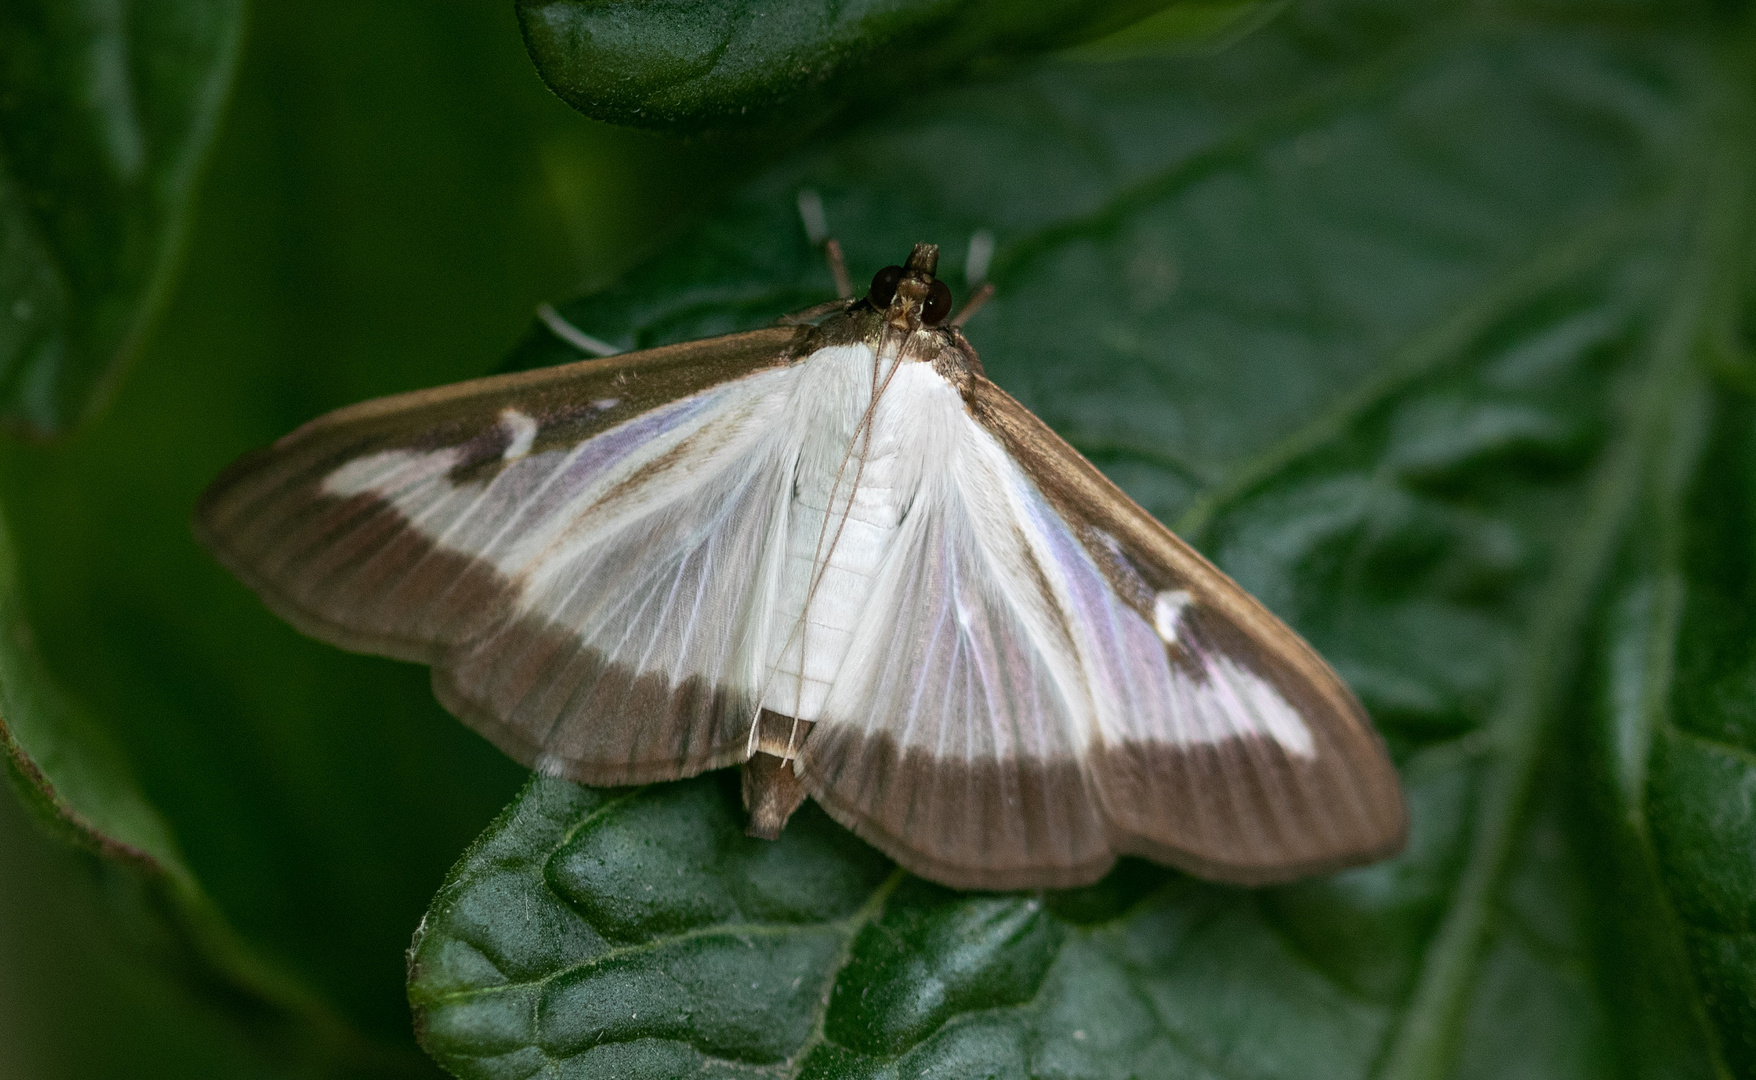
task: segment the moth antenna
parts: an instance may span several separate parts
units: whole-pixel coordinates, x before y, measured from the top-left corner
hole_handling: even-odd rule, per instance
[[[797,207],[809,243],[823,252],[836,288],[838,298],[845,300],[853,297],[853,288],[842,249],[838,241],[830,235],[826,215],[821,197],[815,189],[801,188],[797,196]]]
[[[818,192],[810,188],[801,188],[797,195],[797,206],[808,241],[814,248],[822,245],[828,238],[828,228],[823,203]]]
[[[965,278],[967,288],[974,289],[985,283],[995,249],[995,237],[991,231],[985,229],[974,232],[970,239],[965,265]]]
[[[840,298],[835,300],[827,301],[802,310],[783,315],[775,321],[777,325],[794,326],[811,324],[823,316],[836,312],[848,310],[851,306],[848,298]]]
[[[536,315],[555,336],[584,353],[601,358],[621,354],[624,350],[586,333],[567,320],[547,301],[537,305]]]
[[[842,249],[838,241],[832,237],[824,240],[823,247],[826,260],[836,287],[838,298],[842,300],[850,299],[854,296],[853,288]]]
[[[996,291],[991,282],[985,282],[971,295],[962,308],[947,321],[947,325],[954,328],[959,328],[991,299]]]

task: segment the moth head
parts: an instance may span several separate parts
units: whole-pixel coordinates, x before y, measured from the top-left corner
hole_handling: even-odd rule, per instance
[[[938,259],[938,245],[917,242],[904,266],[888,265],[875,274],[866,301],[876,310],[882,312],[888,324],[906,333],[939,324],[951,313],[952,297],[949,287],[935,276]]]

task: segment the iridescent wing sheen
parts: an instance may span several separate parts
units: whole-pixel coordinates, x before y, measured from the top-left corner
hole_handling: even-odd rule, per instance
[[[930,507],[897,541],[849,660],[797,764],[806,789],[837,817],[913,870],[952,885],[987,888],[1064,886],[1093,880],[1121,854],[1141,854],[1219,880],[1251,884],[1287,879],[1380,858],[1402,846],[1407,817],[1394,768],[1356,698],[1307,644],[1228,578],[1158,523],[1028,411],[992,384],[977,377],[968,395],[964,434],[936,489],[917,498]]]
[[[300,630],[343,647],[431,664],[436,692],[447,707],[524,763],[593,783],[628,783],[675,777],[742,760],[750,707],[743,628],[752,621],[751,568],[765,558],[786,480],[770,457],[801,331],[777,328],[478,381],[361,404],[320,418],[232,466],[206,493],[196,514],[196,532],[224,563]]]

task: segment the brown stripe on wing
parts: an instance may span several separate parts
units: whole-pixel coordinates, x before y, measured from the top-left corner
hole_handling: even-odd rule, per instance
[[[1097,751],[1092,766],[1102,774],[1118,850],[1147,856],[1213,880],[1250,886],[1281,882],[1368,863],[1398,852],[1406,839],[1400,787],[1376,783],[1361,785],[1332,747],[1308,760],[1290,755],[1270,739],[1244,736],[1180,747],[1154,743],[1130,743]],[[1336,793],[1344,789],[1355,793],[1337,805]],[[1394,815],[1395,827],[1384,827],[1382,817]]]
[[[435,694],[447,709],[522,764],[585,783],[616,785],[675,779],[742,760],[748,705],[745,695],[731,694],[694,677],[673,686],[662,674],[634,674],[582,646],[573,632],[534,615],[511,610],[511,583],[486,563],[438,548],[408,525],[398,510],[371,496],[327,499],[301,528],[288,531],[283,545],[294,552],[295,589],[258,590],[270,606],[304,632],[347,647],[430,663]],[[353,554],[394,550],[400,563],[421,569],[376,591]],[[429,636],[411,645],[383,630],[402,631],[412,611],[420,611]],[[381,619],[378,605],[386,596],[398,603],[399,619]],[[345,624],[311,614],[315,610],[343,615]],[[329,542],[313,545],[310,537],[321,534]]]
[[[805,787],[832,817],[914,873],[952,887],[994,890],[1071,887],[1098,879],[1116,857],[1084,770],[1073,758],[1047,760],[1016,757],[975,761],[937,757],[919,748],[905,749],[887,734],[867,735],[849,725],[817,724],[797,763]]]
[[[798,762],[805,789],[838,821],[917,875],[957,888],[997,890],[1075,887],[1100,879],[1121,855],[1140,855],[1216,881],[1255,886],[1336,870],[1393,854],[1403,844],[1403,825],[1387,831],[1378,826],[1387,816],[1401,821],[1401,793],[1394,783],[1360,791],[1340,805],[1317,801],[1354,784],[1340,754],[1330,747],[1309,760],[1294,757],[1272,740],[1252,735],[1184,745],[1132,742],[1096,750],[1086,761],[1013,759],[977,762],[935,757],[919,748],[904,752],[886,735],[871,737],[846,726],[817,725]],[[1102,798],[1094,792],[1093,775],[1102,777]]]
[[[1269,680],[1307,723],[1313,754],[1296,754],[1274,738],[1251,732],[1207,743],[1133,739],[1095,749],[1089,763],[1101,790],[1118,849],[1175,865],[1211,879],[1249,886],[1284,881],[1374,861],[1399,851],[1406,838],[1407,818],[1399,783],[1387,761],[1380,767],[1360,767],[1381,759],[1382,748],[1370,728],[1311,720],[1329,705],[1308,683],[1272,671],[1278,657],[1264,658]],[[1180,677],[1220,677],[1198,674],[1201,655],[1218,655],[1235,629],[1211,614],[1191,608],[1179,626],[1179,639],[1189,643],[1196,659],[1176,666]]]
[[[223,544],[202,536],[219,561],[256,592],[270,609],[303,633],[349,650],[423,663],[435,662],[446,646],[465,640],[484,629],[508,602],[511,592],[505,577],[483,560],[438,548],[409,525],[404,513],[380,497],[363,494],[349,497],[311,496],[280,514],[264,514],[236,526]]]
[[[444,706],[514,758],[548,773],[588,784],[610,786],[673,780],[743,760],[753,700],[695,675],[673,684],[663,673],[633,671],[584,646],[571,630],[528,612],[509,617],[476,640],[452,649],[433,666],[434,692]]]
[[[378,443],[361,450],[406,447],[424,449],[453,445],[492,426],[501,408],[514,407],[546,423],[578,414],[595,401],[617,400],[614,419],[620,420],[772,365],[787,363],[801,356],[813,330],[808,327],[772,327],[557,366],[493,376],[376,399],[335,410],[304,425],[275,443],[276,450],[311,439],[319,432],[367,433],[378,437]],[[585,435],[572,429],[561,433],[569,445]],[[532,453],[547,449],[543,434],[533,446]]]

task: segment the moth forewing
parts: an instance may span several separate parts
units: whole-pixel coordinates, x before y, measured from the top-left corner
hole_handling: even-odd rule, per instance
[[[1179,865],[1211,878],[1249,884],[1283,880],[1382,858],[1400,849],[1407,837],[1407,815],[1396,773],[1375,730],[1354,695],[1309,645],[1238,585],[1146,512],[1028,410],[992,383],[978,378],[970,391],[971,413],[1014,457],[1074,533],[1117,595],[1156,632],[1176,680],[1188,686],[1177,699],[1186,715],[1205,697],[1238,715],[1222,730],[1190,728],[1187,717],[1151,717],[1142,700],[1132,703],[1130,723],[1110,726],[1090,763],[1119,849]],[[1197,690],[1203,682],[1216,688],[1207,696]]]
[[[430,663],[439,700],[515,758],[545,772],[597,784],[647,783],[743,762],[752,832],[773,837],[806,794],[911,870],[956,887],[1068,886],[1096,879],[1121,853],[1141,854],[1226,881],[1265,882],[1363,861],[1395,850],[1407,826],[1395,772],[1353,695],[1307,645],[990,381],[955,323],[932,245],[918,245],[905,265],[880,270],[864,299],[838,302],[791,325],[482,380],[365,403],[324,416],[226,470],[201,501],[195,530],[220,559],[301,630],[344,647]]]
[[[534,476],[603,433],[638,421],[664,406],[790,362],[803,329],[776,327],[401,394],[335,410],[232,464],[204,493],[193,520],[196,537],[275,611],[304,633],[347,649],[432,664],[448,705],[525,764],[534,764],[544,734],[519,731],[516,720],[468,699],[447,665],[498,663],[508,658],[482,655],[480,647],[490,629],[506,639],[510,608],[521,587],[505,569],[482,557],[481,544],[516,538],[515,518],[529,519],[542,494],[564,487],[553,470],[541,481]],[[527,486],[523,500],[510,496],[521,483]]]

